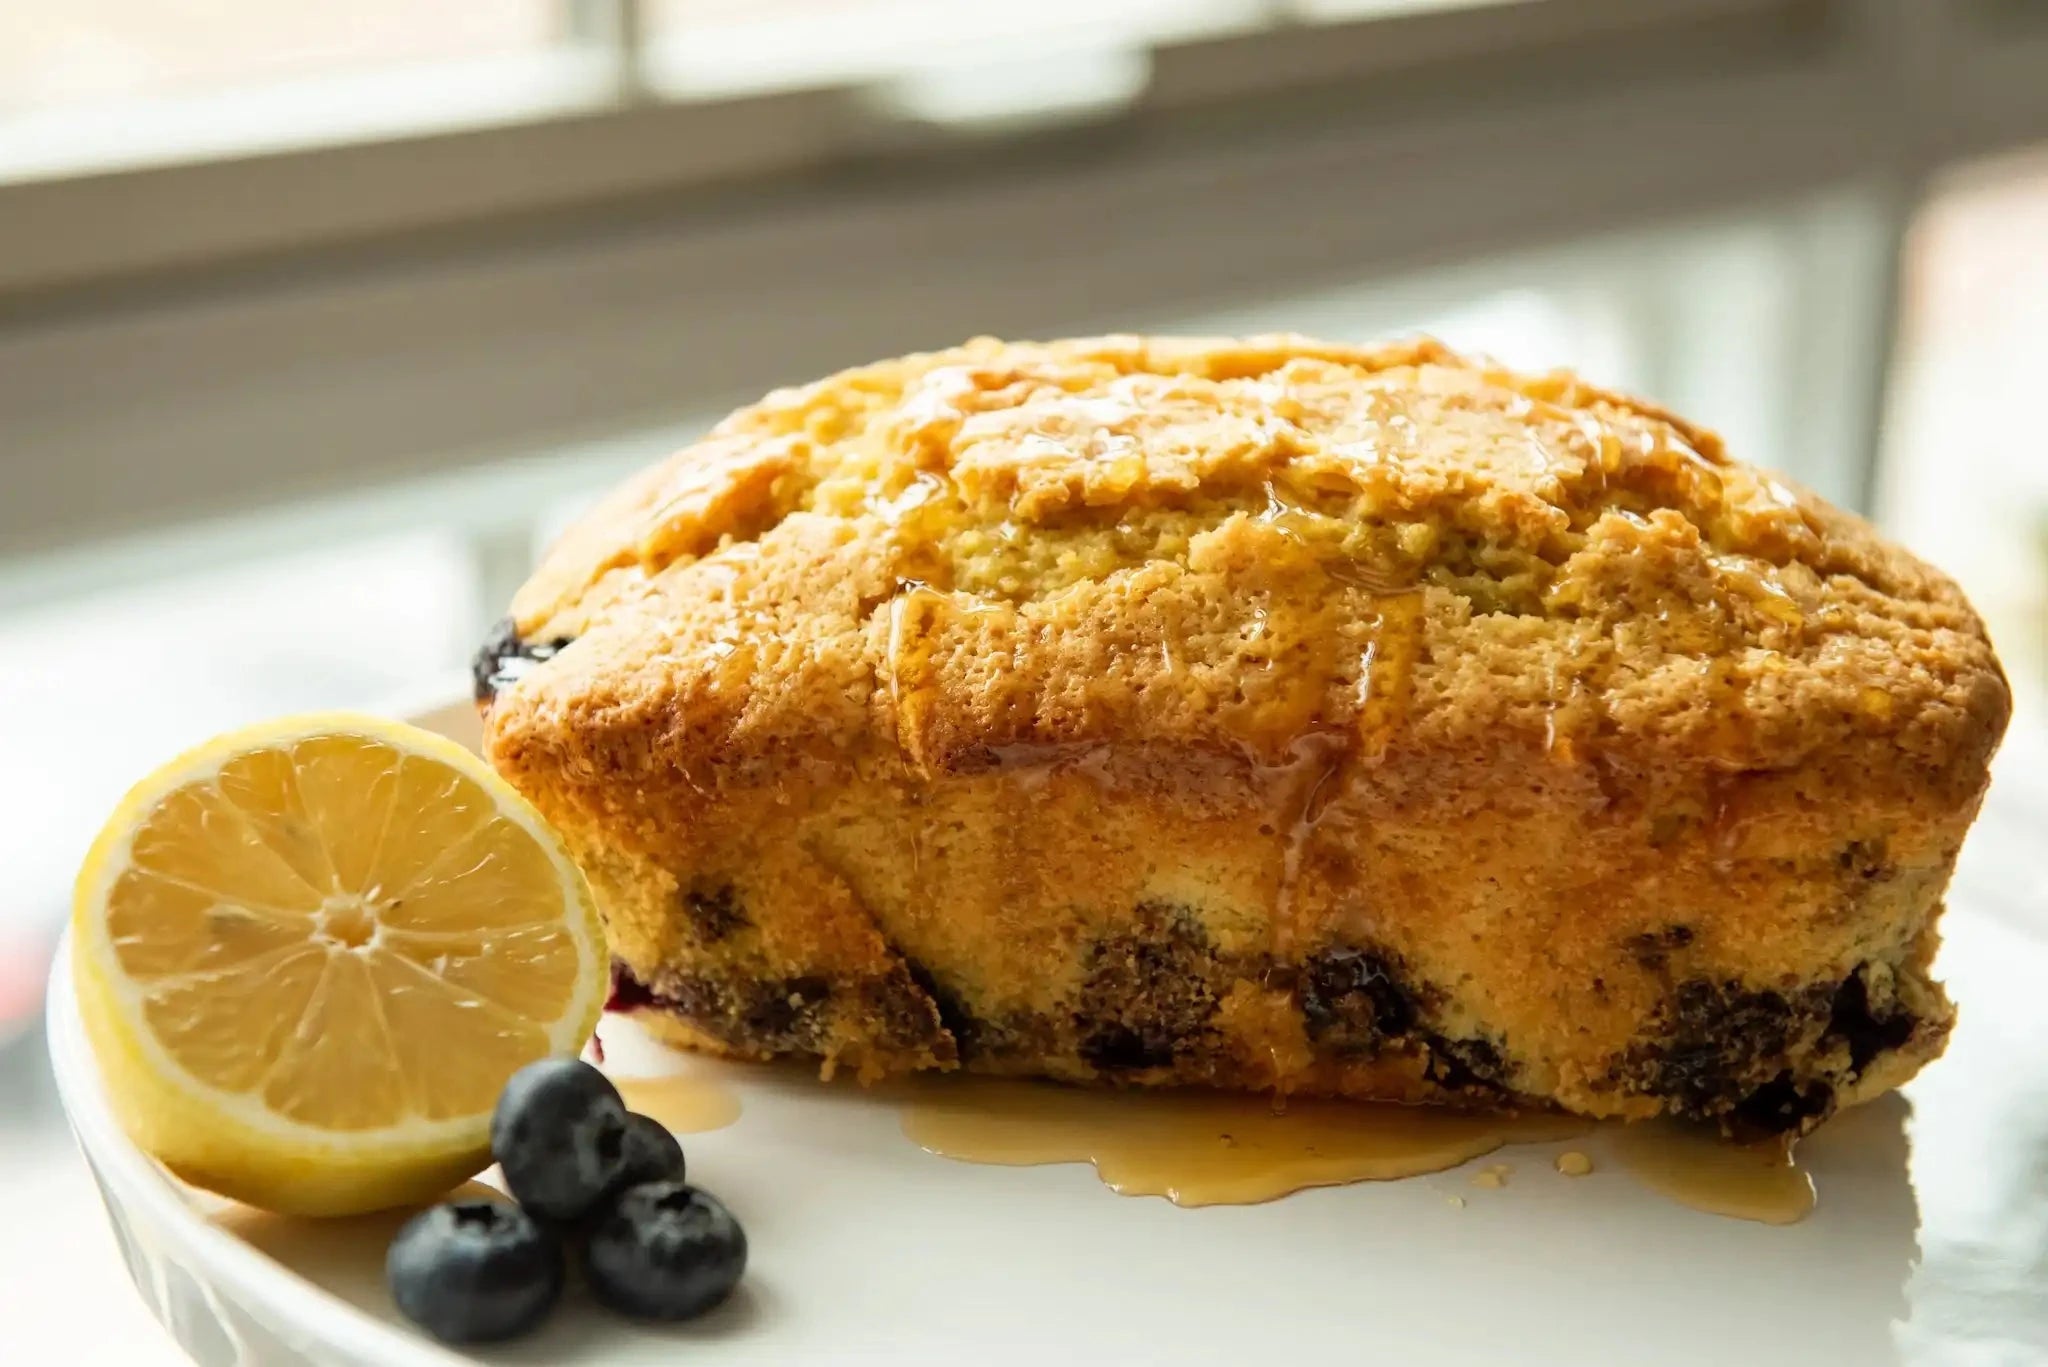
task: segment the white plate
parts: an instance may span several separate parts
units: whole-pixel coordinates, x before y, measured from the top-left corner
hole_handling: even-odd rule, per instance
[[[614,1020],[603,1027],[613,1069],[714,1068],[743,1094],[745,1114],[728,1130],[686,1138],[693,1178],[722,1195],[747,1225],[753,1257],[743,1292],[707,1320],[677,1331],[639,1328],[571,1303],[539,1336],[483,1360],[551,1364],[789,1364],[877,1360],[894,1364],[1201,1363],[1571,1364],[2048,1364],[2048,880],[2036,842],[2046,804],[2019,789],[2033,757],[2014,747],[1958,878],[1941,967],[1963,1011],[1949,1054],[1907,1092],[1838,1119],[1805,1146],[1821,1205],[1805,1223],[1780,1229],[1705,1215],[1665,1202],[1611,1167],[1572,1181],[1550,1170],[1556,1144],[1505,1151],[1516,1175],[1504,1190],[1474,1189],[1467,1173],[1304,1192],[1267,1206],[1188,1209],[1111,1194],[1085,1167],[999,1168],[948,1163],[908,1144],[889,1105],[773,1072],[674,1060]],[[76,1014],[66,947],[50,991],[50,1043],[64,1102],[141,1295],[202,1367],[308,1363],[413,1367],[469,1361],[416,1335],[396,1319],[379,1280],[390,1218],[308,1224],[252,1216],[180,1184],[130,1145],[112,1119]]]

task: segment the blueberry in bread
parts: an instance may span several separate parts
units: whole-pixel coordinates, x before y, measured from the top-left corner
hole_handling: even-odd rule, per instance
[[[1799,1131],[1906,1078],[1941,1050],[1953,1011],[1929,972],[1942,896],[2010,706],[1985,630],[1955,585],[1856,518],[1726,454],[1710,432],[1563,374],[1521,376],[1424,342],[1367,350],[1278,336],[1236,341],[1110,337],[1035,345],[979,341],[777,391],[615,492],[552,548],[477,666],[491,760],[560,827],[599,894],[616,960],[615,999],[684,1044],[743,1057],[807,1056],[869,1076],[932,1069],[1486,1105],[1549,1105],[1592,1116],[1686,1115],[1745,1131]]]

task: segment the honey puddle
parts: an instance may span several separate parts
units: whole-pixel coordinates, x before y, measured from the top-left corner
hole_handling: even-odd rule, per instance
[[[1691,1208],[1715,1214],[1773,1224],[1795,1224],[1813,1210],[1816,1199],[1812,1175],[1797,1163],[1791,1145],[1783,1140],[1745,1146],[1729,1143],[1706,1131],[1659,1122],[1616,1127],[1610,1145],[1620,1164],[1645,1186]]]
[[[737,1120],[742,1110],[738,1094],[718,1081],[686,1072],[647,1077],[615,1077],[611,1078],[629,1109],[658,1121],[677,1134],[700,1133],[725,1128]]]
[[[1500,1116],[1421,1106],[1294,1100],[1277,1112],[1268,1097],[1187,1091],[1134,1094],[988,1079],[951,1078],[920,1086],[905,1100],[901,1123],[906,1137],[933,1154],[960,1161],[1011,1166],[1090,1162],[1103,1183],[1124,1196],[1163,1196],[1181,1207],[1267,1202],[1310,1187],[1417,1176],[1451,1169],[1509,1144],[1557,1141],[1597,1130],[1583,1119],[1552,1115]],[[1597,1126],[1617,1164],[1648,1188],[1680,1204],[1714,1214],[1778,1224],[1794,1223],[1814,1208],[1814,1184],[1783,1143],[1759,1147],[1732,1146],[1708,1133],[1660,1123]],[[1583,1176],[1597,1165],[1575,1152],[1568,1176]],[[1480,1186],[1505,1187],[1505,1171]]]
[[[1176,1092],[1137,1095],[981,1079],[953,1079],[920,1090],[901,1115],[904,1134],[931,1153],[962,1161],[1015,1166],[1091,1162],[1104,1183],[1122,1195],[1161,1195],[1180,1206],[1260,1203],[1309,1187],[1405,1177],[1443,1171],[1512,1143],[1555,1140],[1583,1133],[1585,1122],[1557,1116],[1504,1117],[1420,1107],[1294,1100],[1281,1113],[1263,1096]]]

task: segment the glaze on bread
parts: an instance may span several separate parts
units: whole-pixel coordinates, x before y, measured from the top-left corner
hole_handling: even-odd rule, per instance
[[[1984,629],[1955,585],[1848,514],[1726,455],[1710,432],[1564,375],[1522,376],[1421,343],[1366,350],[1277,336],[1235,341],[1113,337],[1038,345],[979,341],[778,391],[613,493],[550,551],[477,665],[491,759],[563,832],[598,892],[616,960],[617,998],[689,1045],[749,1057],[805,1055],[870,1076],[929,1068],[1476,1104],[1549,1104],[1597,1117],[1678,1113],[1748,1130],[1793,1131],[1899,1083],[1942,1048],[1953,1011],[1928,972],[1941,898],[2010,705]]]

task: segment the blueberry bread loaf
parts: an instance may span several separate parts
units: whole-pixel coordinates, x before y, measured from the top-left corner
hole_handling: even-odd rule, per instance
[[[1686,1115],[1745,1131],[1791,1132],[1899,1083],[1942,1049],[1953,1011],[1929,972],[1942,896],[2010,709],[2007,685],[1980,623],[1955,585],[1848,514],[1724,454],[1713,434],[1565,375],[1522,376],[1421,343],[1366,350],[1277,336],[1235,341],[1116,337],[1035,345],[980,341],[775,392],[612,494],[551,550],[476,663],[491,761],[560,827],[598,893],[615,957],[615,1000],[687,1045],[744,1057],[806,1056],[868,1076],[932,1069],[1483,1105],[1550,1105],[1593,1116]]]

